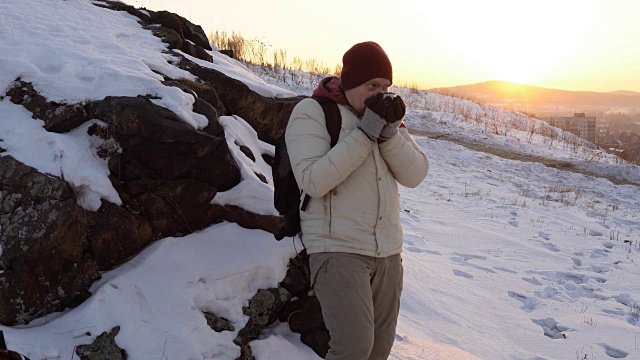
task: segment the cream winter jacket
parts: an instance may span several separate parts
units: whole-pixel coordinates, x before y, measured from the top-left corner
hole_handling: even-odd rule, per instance
[[[349,107],[338,105],[343,120],[338,143],[334,148],[330,148],[330,136],[326,128],[323,110],[317,101],[306,98],[295,107],[288,123],[285,138],[293,171],[299,186],[311,199],[305,211],[301,211],[302,239],[308,253],[329,252],[345,252],[377,257],[384,257],[401,253],[403,238],[400,216],[399,196],[397,183],[407,187],[417,187],[427,175],[429,163],[427,158],[404,128],[387,141],[379,144],[370,140],[357,126],[359,119]]]

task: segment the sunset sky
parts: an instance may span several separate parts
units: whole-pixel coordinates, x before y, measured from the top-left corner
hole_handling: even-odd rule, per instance
[[[378,42],[388,53],[394,66],[394,83],[399,84],[415,84],[423,88],[444,87],[495,80],[503,80],[565,90],[606,91],[627,90],[640,91],[640,2],[636,0],[547,0],[525,1],[503,0],[450,0],[428,1],[406,0],[376,0],[360,1],[338,0],[309,1],[299,0],[124,0],[129,4],[154,10],[170,10],[203,27],[207,33],[213,30],[235,31],[250,39],[258,38],[276,49],[286,50],[289,61],[295,56],[305,59],[315,58],[332,68],[339,63],[344,52],[355,43],[370,40]]]

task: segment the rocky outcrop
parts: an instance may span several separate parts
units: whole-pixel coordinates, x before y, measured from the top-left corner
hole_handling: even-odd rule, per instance
[[[196,103],[193,110],[207,116],[198,100],[203,100],[217,110],[218,115],[234,114],[244,118],[258,133],[258,138],[272,145],[283,132],[293,107],[305,97],[296,97],[281,99],[276,99],[264,97],[250,90],[247,85],[216,70],[203,67],[192,62],[175,52],[169,51],[180,60],[176,65],[185,70],[197,76],[201,82],[188,84],[188,88],[197,94]],[[119,11],[125,11],[139,18],[142,25],[151,31],[168,45],[169,50],[180,50],[187,54],[206,61],[211,61],[211,56],[206,52],[211,49],[205,33],[200,26],[191,23],[181,16],[165,11],[154,12],[148,10],[142,11],[124,3],[102,0],[103,4],[97,3],[93,4]],[[219,107],[218,103],[224,104],[224,108]],[[187,81],[180,80],[184,85]],[[177,86],[174,82],[171,86]]]
[[[78,304],[87,298],[89,285],[99,277],[99,273],[118,266],[155,240],[169,236],[182,236],[222,221],[235,222],[245,227],[275,232],[281,223],[280,217],[257,215],[239,207],[212,205],[211,201],[219,191],[227,191],[240,182],[240,173],[230,152],[222,128],[217,120],[220,115],[236,114],[245,117],[268,140],[281,131],[292,108],[299,99],[276,100],[262,97],[240,82],[215,71],[196,66],[178,53],[173,54],[181,59],[181,67],[199,72],[201,81],[165,79],[164,84],[194,95],[194,112],[204,115],[210,123],[203,130],[196,130],[186,124],[170,111],[153,103],[149,96],[127,97],[108,97],[102,100],[78,104],[53,103],[39,94],[30,83],[17,79],[7,92],[0,95],[30,111],[34,118],[42,120],[46,131],[65,133],[92,119],[101,119],[107,126],[92,125],[88,132],[106,140],[96,155],[108,159],[111,182],[122,200],[122,206],[104,202],[97,212],[90,212],[76,206],[77,189],[70,188],[64,180],[42,174],[10,157],[2,157],[0,245],[3,249],[0,262],[0,324],[25,324],[34,318]],[[210,47],[201,28],[174,14],[163,12],[144,12],[119,2],[103,1],[94,4],[135,15],[173,49],[178,49],[208,61],[210,56],[203,56]],[[194,51],[185,51],[185,45]]]
[[[243,313],[249,317],[247,324],[240,330],[234,341],[237,345],[245,345],[259,336],[263,329],[277,320],[277,313],[288,303],[291,298],[291,294],[283,288],[279,287],[280,288],[260,289],[249,301],[249,305],[243,308]]]
[[[229,331],[235,331],[235,327],[231,324],[229,320],[223,318],[211,313],[205,312],[204,311],[204,315],[208,325],[216,332]]]
[[[169,45],[169,49],[175,49],[180,50],[187,54],[206,61],[211,61],[212,57],[207,52],[207,50],[212,50],[206,35],[200,26],[192,23],[183,17],[167,11],[160,11],[156,12],[148,10],[142,10],[126,4],[114,1],[102,0],[102,3],[94,2],[94,5],[107,8],[118,11],[124,11],[139,18],[142,25],[153,32],[157,36],[163,39]]]
[[[28,110],[33,113],[34,117],[44,121],[44,129],[51,132],[62,133],[67,132],[79,126],[88,120],[83,104],[74,104],[70,105],[53,102],[48,102],[47,99],[37,93],[32,84],[25,82],[18,78],[6,94],[13,103],[22,105]]]
[[[91,103],[86,106],[88,114],[93,118],[101,119],[110,125],[105,128],[93,127],[95,133],[105,138],[113,138],[123,150],[118,156],[111,156],[109,163],[113,183],[119,192],[124,191],[126,195],[137,196],[142,190],[153,186],[153,180],[191,180],[201,182],[219,191],[225,191],[239,183],[240,175],[221,131],[215,131],[219,136],[191,128],[170,111],[153,103],[149,99],[140,96],[134,98],[108,97],[101,101]]]
[[[280,283],[278,288],[260,289],[243,309],[243,313],[249,317],[245,327],[240,330],[234,342],[243,348],[250,348],[250,342],[258,337],[265,328],[277,320],[281,322],[288,322],[290,330],[300,334],[301,341],[312,349],[323,359],[329,351],[330,336],[323,319],[321,306],[317,298],[310,294],[311,288],[309,269],[309,258],[305,250],[290,260],[285,278]]]
[[[54,204],[32,198],[33,187],[17,185],[19,180],[10,176],[11,171],[3,171],[2,199],[3,203],[2,222],[9,225],[0,228],[0,241],[5,250],[0,257],[0,263],[6,271],[0,275],[0,279],[7,290],[0,293],[0,322],[7,324],[25,323],[34,318],[78,304],[88,296],[87,288],[98,276],[98,271],[105,271],[118,266],[155,240],[170,236],[182,236],[226,220],[237,223],[244,227],[275,232],[281,221],[279,217],[258,215],[236,206],[211,205],[211,201],[219,191],[227,191],[240,182],[240,172],[230,152],[222,129],[217,120],[219,111],[224,112],[226,107],[217,97],[214,87],[186,81],[175,82],[177,86],[196,93],[210,124],[201,131],[187,125],[172,112],[151,102],[148,97],[108,97],[102,100],[73,105],[48,102],[34,90],[31,85],[18,79],[7,93],[10,100],[23,106],[45,122],[45,130],[66,132],[91,119],[101,119],[107,126],[94,125],[89,128],[89,134],[104,138],[107,145],[99,149],[97,155],[109,159],[110,180],[123,202],[121,206],[105,202],[96,213],[77,208],[74,191],[63,181],[30,169],[32,176],[54,182],[66,194]],[[56,246],[73,247],[74,251],[64,250],[59,271],[32,272],[31,264],[48,257],[47,251]],[[20,236],[33,237],[48,246],[35,247],[18,240]],[[41,220],[49,215],[42,205],[52,209],[58,216],[57,221]],[[16,161],[6,156],[4,166],[21,166]],[[28,267],[20,266],[24,258],[34,259]],[[52,291],[65,295],[51,295]],[[51,238],[57,239],[48,245]]]
[[[282,322],[288,322],[291,331],[300,334],[301,341],[315,351],[318,356],[324,358],[329,350],[329,344],[330,336],[323,319],[321,306],[316,296],[311,294],[312,286],[310,276],[309,257],[305,250],[290,260],[285,278],[279,285],[293,294],[292,301],[287,304],[278,312],[278,319]]]
[[[184,58],[175,65],[190,72],[207,84],[215,84],[216,93],[219,99],[223,102],[228,113],[235,114],[246,120],[257,132],[260,139],[273,145],[276,139],[283,133],[289,116],[296,104],[305,97],[296,97],[277,99],[264,97],[250,90],[247,85],[237,80],[230,78],[218,71],[200,66]]]
[[[75,351],[76,355],[82,360],[124,360],[128,358],[124,350],[120,349],[115,342],[115,336],[120,332],[120,327],[116,326],[109,333],[105,332],[98,336],[92,344],[78,346]]]
[[[317,355],[323,358],[325,357],[329,349],[330,336],[323,319],[322,314],[322,309],[318,300],[315,296],[311,296],[297,300],[293,306],[293,310],[289,315],[287,319],[291,331],[300,334],[300,341],[305,344],[315,351]]]
[[[2,157],[2,226],[0,230],[0,244],[3,249],[0,259],[4,271],[0,276],[0,321],[4,324],[23,324],[34,318],[77,305],[87,297],[90,284],[98,278],[98,271],[105,271],[121,264],[153,241],[168,236],[181,236],[227,219],[247,217],[246,211],[231,211],[224,206],[210,205],[218,190],[228,190],[240,182],[240,173],[230,152],[215,113],[206,129],[201,131],[191,128],[170,111],[154,104],[146,97],[108,97],[102,100],[79,105],[71,105],[48,102],[27,83],[18,80],[6,94],[12,102],[22,105],[36,117],[45,121],[45,130],[66,132],[91,119],[102,119],[107,126],[94,125],[88,129],[90,134],[102,137],[113,146],[99,149],[97,156],[108,158],[112,184],[124,203],[120,206],[104,202],[97,212],[85,211],[76,205],[77,189],[71,189],[64,180],[42,174],[8,157]],[[253,221],[243,221],[257,228],[274,228],[254,214]],[[276,217],[267,217],[267,223],[278,221]]]
[[[27,166],[9,156],[0,157],[0,241],[2,252],[0,259],[0,267],[5,270],[0,275],[0,324],[24,324],[33,319],[64,308],[77,305],[89,295],[88,288],[99,277],[97,264],[89,254],[87,212],[76,205],[73,191],[63,180],[40,173],[35,169]]]
[[[163,85],[176,87],[194,96],[193,111],[208,118],[208,126],[200,130],[192,128],[167,109],[154,104],[152,96],[124,97],[108,97],[101,100],[77,104],[51,102],[37,92],[31,84],[18,78],[7,92],[0,97],[22,106],[44,122],[44,129],[51,132],[66,133],[95,118],[103,122],[90,126],[88,133],[106,140],[94,155],[107,159],[111,183],[122,201],[121,206],[104,201],[96,212],[88,211],[77,206],[78,192],[63,179],[41,173],[9,156],[0,157],[0,323],[7,325],[25,324],[37,317],[78,305],[90,295],[87,289],[101,274],[125,262],[155,240],[170,236],[182,236],[222,221],[235,222],[244,227],[276,232],[282,221],[281,217],[258,215],[237,206],[212,205],[211,201],[219,191],[229,190],[240,182],[240,171],[232,156],[217,117],[224,115],[238,115],[251,124],[261,140],[272,144],[283,132],[290,113],[302,97],[283,99],[266,98],[250,90],[246,85],[215,70],[199,66],[180,54],[177,50],[206,61],[211,60],[209,43],[201,28],[172,13],[143,11],[120,2],[97,0],[94,5],[126,12],[138,17],[141,23],[168,44],[168,51],[179,60],[177,66],[197,76],[197,81],[164,77]],[[317,300],[308,294],[310,289],[308,265],[295,258],[279,288],[260,290],[243,311],[251,318],[235,340],[242,350],[239,359],[253,359],[249,343],[267,326],[277,320],[288,321],[292,330],[300,333],[302,340],[322,356],[326,354],[328,339]],[[100,335],[92,346],[78,348],[76,352],[81,359],[126,359],[126,354],[115,345],[114,338],[120,328],[114,328],[111,332]],[[206,314],[207,321],[221,331],[234,331],[232,325]],[[243,154],[255,161],[256,157],[249,148],[238,145]],[[274,159],[261,155],[269,164]]]

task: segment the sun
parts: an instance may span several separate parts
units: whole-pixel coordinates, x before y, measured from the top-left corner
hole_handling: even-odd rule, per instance
[[[549,65],[575,48],[580,37],[591,25],[591,9],[589,3],[579,0],[567,0],[560,2],[553,0],[541,0],[534,2],[527,2],[496,0],[475,1],[450,0],[437,2],[416,1],[417,12],[422,14],[429,32],[445,47],[468,63],[469,71],[475,71],[496,80],[503,80],[520,83],[526,83],[535,80]]]
[[[534,81],[540,73],[544,71],[549,62],[544,59],[536,58],[530,56],[520,57],[515,54],[497,54],[499,55],[486,57],[482,59],[476,59],[476,61],[486,60],[486,67],[493,79],[525,84]]]

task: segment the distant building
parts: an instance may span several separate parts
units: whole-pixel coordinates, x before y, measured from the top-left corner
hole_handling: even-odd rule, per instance
[[[593,143],[596,143],[596,117],[586,117],[584,113],[574,113],[574,117],[540,117],[539,119],[547,122],[552,126],[557,127],[565,131],[568,131],[576,135]]]

